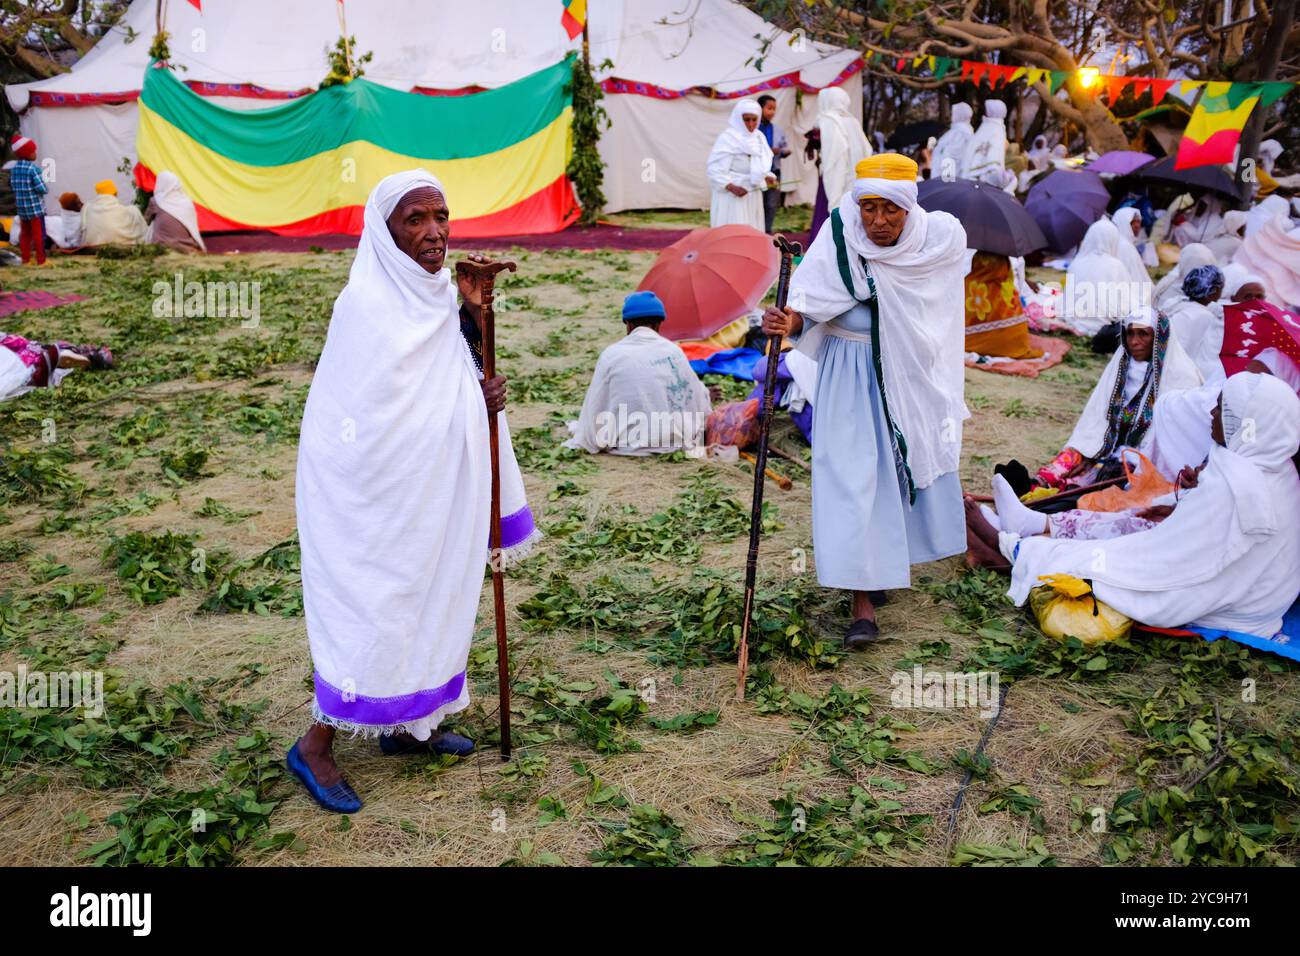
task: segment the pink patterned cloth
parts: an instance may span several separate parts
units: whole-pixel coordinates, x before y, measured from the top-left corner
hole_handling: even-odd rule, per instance
[[[1099,512],[1080,510],[1072,510],[1048,516],[1048,528],[1050,537],[1055,538],[1081,540],[1105,540],[1152,529],[1157,526],[1155,522],[1137,516],[1135,511]]]

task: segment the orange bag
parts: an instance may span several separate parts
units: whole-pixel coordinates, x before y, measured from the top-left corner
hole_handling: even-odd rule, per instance
[[[1117,485],[1084,495],[1078,501],[1078,509],[1102,512],[1116,512],[1129,509],[1142,509],[1150,506],[1155,499],[1175,491],[1175,486],[1164,478],[1148,458],[1134,449],[1126,449],[1120,454],[1126,481],[1124,486]],[[1136,473],[1130,466],[1129,454],[1139,459]]]
[[[761,424],[758,398],[720,405],[711,412],[706,422],[706,444],[710,446],[715,445],[730,445],[739,448],[744,448],[757,442],[761,433]]]

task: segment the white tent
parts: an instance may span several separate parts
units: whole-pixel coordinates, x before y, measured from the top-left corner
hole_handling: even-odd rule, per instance
[[[786,180],[797,180],[794,199],[811,202],[816,190],[816,170],[802,159],[803,134],[815,123],[815,90],[840,82],[861,114],[861,59],[856,52],[817,44],[778,30],[731,0],[589,0],[589,54],[607,88],[603,104],[612,121],[599,146],[605,162],[606,211],[650,207],[708,208],[709,199],[704,170],[707,154],[739,91],[770,92],[778,101],[777,123],[786,129],[796,151],[783,168]],[[472,4],[430,4],[422,0],[347,0],[347,30],[373,58],[365,70],[368,79],[402,90],[453,91],[501,86],[549,66],[580,45],[561,26],[561,4],[526,0],[481,0]],[[164,5],[171,57],[180,78],[217,103],[252,110],[316,87],[327,71],[326,52],[340,36],[334,0],[208,0],[201,12],[189,3],[174,0]],[[130,175],[115,171],[125,160],[135,164],[136,96],[139,91],[155,26],[156,0],[135,0],[121,22],[65,75],[5,88],[10,105],[21,114],[21,130],[38,141],[54,193],[71,190],[87,196],[97,181],[110,177],[129,192]]]

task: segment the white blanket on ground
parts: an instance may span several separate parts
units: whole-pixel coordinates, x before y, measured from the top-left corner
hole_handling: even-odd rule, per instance
[[[869,284],[860,259],[867,259],[879,300],[879,340],[888,408],[907,445],[907,461],[916,489],[926,488],[942,475],[957,470],[960,454],[962,423],[969,415],[964,402],[964,290],[966,235],[959,221],[945,212],[928,212],[918,205],[909,210],[901,236],[893,246],[878,246],[868,238],[859,207],[850,190],[838,201],[855,292],[846,289],[840,275],[832,229],[827,224],[818,234],[792,278],[788,303],[810,323],[801,334],[798,350],[815,360],[826,331],[823,324],[841,315],[869,296]]]
[[[605,349],[599,358],[578,421],[568,423],[571,434],[564,447],[623,455],[638,456],[701,448],[710,407],[708,390],[695,374],[680,347],[644,325]]]
[[[347,285],[338,298],[303,416],[297,475],[297,503],[306,619],[315,670],[317,720],[367,736],[404,731],[426,740],[444,716],[469,706],[465,669],[483,582],[491,503],[487,413],[476,369],[460,332],[455,290],[446,266],[431,275],[395,246],[385,221],[403,195],[418,187],[443,188],[431,174],[417,170],[386,177],[371,193],[364,212],[364,229]]]
[[[1280,630],[1283,616],[1300,591],[1300,483],[1291,459],[1300,443],[1300,400],[1285,382],[1271,376],[1245,373],[1230,377],[1224,385],[1224,403],[1242,422],[1225,447],[1215,445],[1197,487],[1184,494],[1171,516],[1150,530],[1104,541],[1066,540],[1037,536],[1016,541],[1013,536],[1003,536],[1003,552],[1015,553],[1009,597],[1022,605],[1043,574],[1063,573],[1091,579],[1098,598],[1137,621],[1156,627],[1175,627],[1191,623],[1270,637]]]

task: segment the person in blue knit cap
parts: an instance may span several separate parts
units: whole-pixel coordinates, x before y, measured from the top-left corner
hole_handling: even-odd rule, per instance
[[[626,336],[601,352],[578,421],[568,423],[572,437],[564,445],[588,451],[640,456],[684,450],[702,449],[705,426],[711,408],[709,392],[697,377],[680,347],[658,333],[666,317],[664,303],[651,291],[637,291],[625,298],[622,313]]]

